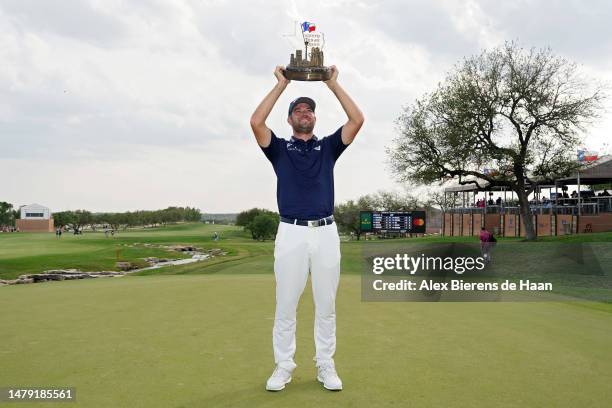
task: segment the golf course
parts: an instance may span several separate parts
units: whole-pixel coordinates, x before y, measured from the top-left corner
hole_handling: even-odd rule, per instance
[[[7,406],[142,407],[389,407],[606,407],[612,400],[612,303],[608,302],[612,288],[583,275],[579,286],[565,292],[578,295],[573,301],[519,302],[364,302],[361,296],[363,246],[376,245],[377,241],[341,241],[342,271],[336,306],[338,343],[335,362],[345,388],[340,392],[326,391],[315,379],[312,293],[308,284],[298,310],[296,369],[291,383],[281,392],[265,392],[265,382],[274,368],[271,339],[275,301],[273,265],[274,241],[255,241],[238,226],[185,223],[156,228],[121,230],[112,238],[100,231],[56,238],[52,233],[0,233],[0,280],[48,270],[73,268],[85,271],[117,270],[114,263],[124,260],[145,267],[145,257],[187,257],[179,252],[171,253],[162,246],[191,245],[203,249],[221,248],[226,254],[195,263],[145,270],[121,276],[1,286],[0,291],[0,387],[31,388],[75,388],[76,402],[38,402],[0,403]],[[510,265],[548,245],[585,243],[584,253],[593,253],[605,282],[609,282],[611,233],[543,239],[535,243],[507,241],[515,258],[506,260]],[[476,242],[473,237],[424,237],[413,242]],[[215,231],[221,236],[219,242],[212,239]]]

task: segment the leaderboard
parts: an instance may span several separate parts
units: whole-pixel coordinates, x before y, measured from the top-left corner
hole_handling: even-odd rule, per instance
[[[384,233],[388,232],[411,233],[425,233],[426,223],[426,216],[425,211],[397,212],[385,212],[363,211],[360,214],[360,226],[362,232],[380,232]]]

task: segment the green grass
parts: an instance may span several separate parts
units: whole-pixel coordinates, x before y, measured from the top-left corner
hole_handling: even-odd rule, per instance
[[[89,232],[79,236],[64,234],[61,239],[56,239],[53,233],[10,233],[0,234],[0,279],[13,279],[22,274],[31,273],[39,273],[49,269],[62,268],[75,268],[88,271],[99,270],[117,270],[114,263],[118,260],[139,263],[144,266],[142,258],[154,256],[179,258],[184,256],[177,252],[169,252],[163,249],[138,246],[128,246],[144,242],[163,245],[181,244],[186,245],[195,245],[204,249],[221,248],[228,252],[228,256],[205,262],[142,272],[141,275],[162,274],[218,273],[233,265],[241,265],[245,262],[254,264],[247,268],[239,267],[245,273],[263,273],[273,255],[273,241],[255,242],[241,228],[222,225],[209,225],[198,223],[188,223],[149,229],[134,229],[119,233],[113,238],[106,238],[103,232]],[[430,236],[410,239],[342,242],[343,270],[349,273],[359,273],[363,244],[379,245],[405,243],[412,245],[416,243],[428,244],[447,243],[476,243],[476,237],[449,237]],[[588,242],[612,242],[612,233],[601,233],[542,238],[539,242],[575,243]],[[521,243],[522,250],[529,251],[536,247],[517,238],[499,239],[504,243]],[[212,235],[215,230],[221,234],[222,240],[218,242],[212,242]]]
[[[0,287],[0,386],[76,386],[77,407],[273,407],[454,406],[475,407],[608,406],[612,398],[612,304],[600,302],[438,303],[396,302],[362,302],[360,273],[363,245],[387,245],[380,242],[342,242],[342,276],[337,300],[338,340],[336,363],[346,389],[339,393],[327,392],[315,381],[312,295],[308,285],[298,310],[297,367],[292,383],[281,393],[269,393],[264,390],[265,381],[273,369],[271,334],[274,312],[273,242],[255,243],[237,228],[192,224],[157,229],[128,231],[108,240],[103,234],[67,235],[56,241],[52,234],[0,234],[0,272],[39,271],[48,266],[86,265],[103,269],[114,265],[116,248],[139,242],[192,244],[205,248],[221,247],[230,254],[204,262],[144,272],[140,275]],[[539,250],[533,244],[509,240],[509,255],[536,256]],[[407,245],[447,242],[467,243],[475,240],[433,238],[394,242]],[[122,256],[128,260],[151,255],[157,250],[140,248],[122,249]],[[594,234],[596,242],[609,242],[610,234]],[[586,286],[572,289],[592,293],[605,289]],[[222,232],[221,242],[210,241],[214,230]],[[44,406],[68,406],[60,403],[48,403]],[[38,407],[39,403],[18,405]]]
[[[337,303],[338,329],[337,367],[346,387],[341,393],[326,392],[314,379],[312,330],[313,314],[310,287],[305,291],[299,310],[297,368],[292,382],[282,393],[266,393],[263,386],[273,367],[271,337],[274,309],[274,282],[271,274],[232,274],[175,276],[133,276],[82,281],[69,281],[5,287],[0,294],[1,318],[0,385],[75,386],[79,407],[122,407],[315,406],[483,406],[604,406],[611,400],[612,332],[612,306],[600,304],[597,310],[572,303],[368,303],[360,302],[360,278],[354,274],[342,277]]]
[[[120,232],[113,238],[106,238],[103,232],[88,232],[82,235],[64,234],[59,240],[51,233],[10,233],[0,234],[0,279],[13,279],[22,274],[31,273],[39,273],[49,269],[64,268],[77,268],[85,271],[116,270],[115,261],[129,261],[145,265],[141,258],[154,256],[178,258],[186,257],[178,252],[169,252],[163,249],[138,246],[127,246],[145,242],[163,245],[171,245],[175,244],[194,245],[204,248],[221,247],[212,241],[212,232],[217,231],[227,240],[249,243],[244,232],[235,227],[216,225],[197,224],[181,224],[152,229],[137,229]],[[235,246],[230,245],[229,250],[234,250]]]

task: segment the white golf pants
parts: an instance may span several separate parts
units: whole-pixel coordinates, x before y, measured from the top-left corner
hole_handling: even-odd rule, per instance
[[[336,223],[317,227],[302,226],[280,222],[276,236],[274,258],[275,256],[274,269],[276,281],[276,308],[273,332],[273,346],[275,363],[285,368],[292,370],[296,366],[293,360],[296,349],[296,312],[299,300],[304,290],[310,270],[315,311],[314,336],[316,350],[315,360],[318,365],[327,362],[333,362],[336,345],[336,326],[335,301],[340,272],[340,243]]]

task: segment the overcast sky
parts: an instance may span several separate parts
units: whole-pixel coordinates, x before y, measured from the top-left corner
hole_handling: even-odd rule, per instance
[[[342,155],[335,167],[336,203],[381,190],[402,189],[391,178],[384,151],[396,135],[394,121],[404,107],[435,86],[460,58],[517,39],[524,46],[551,46],[554,52],[579,63],[587,76],[600,80],[612,81],[612,3],[604,1],[332,1],[238,1],[0,0],[0,199],[16,206],[38,202],[56,211],[85,208],[94,211],[120,211],[164,208],[170,205],[195,206],[205,212],[235,212],[256,206],[277,210],[273,169],[255,142],[248,121],[256,105],[274,85],[273,66],[288,64],[295,21],[312,21],[325,35],[325,61],[339,68],[339,81],[365,113],[366,122],[354,143]],[[291,82],[267,122],[277,135],[287,138],[291,135],[286,119],[287,104],[297,96],[309,95],[318,101],[316,135],[325,137],[347,120],[337,100],[322,82]],[[612,110],[608,104],[603,119],[587,133],[586,147],[604,152],[612,126]]]

